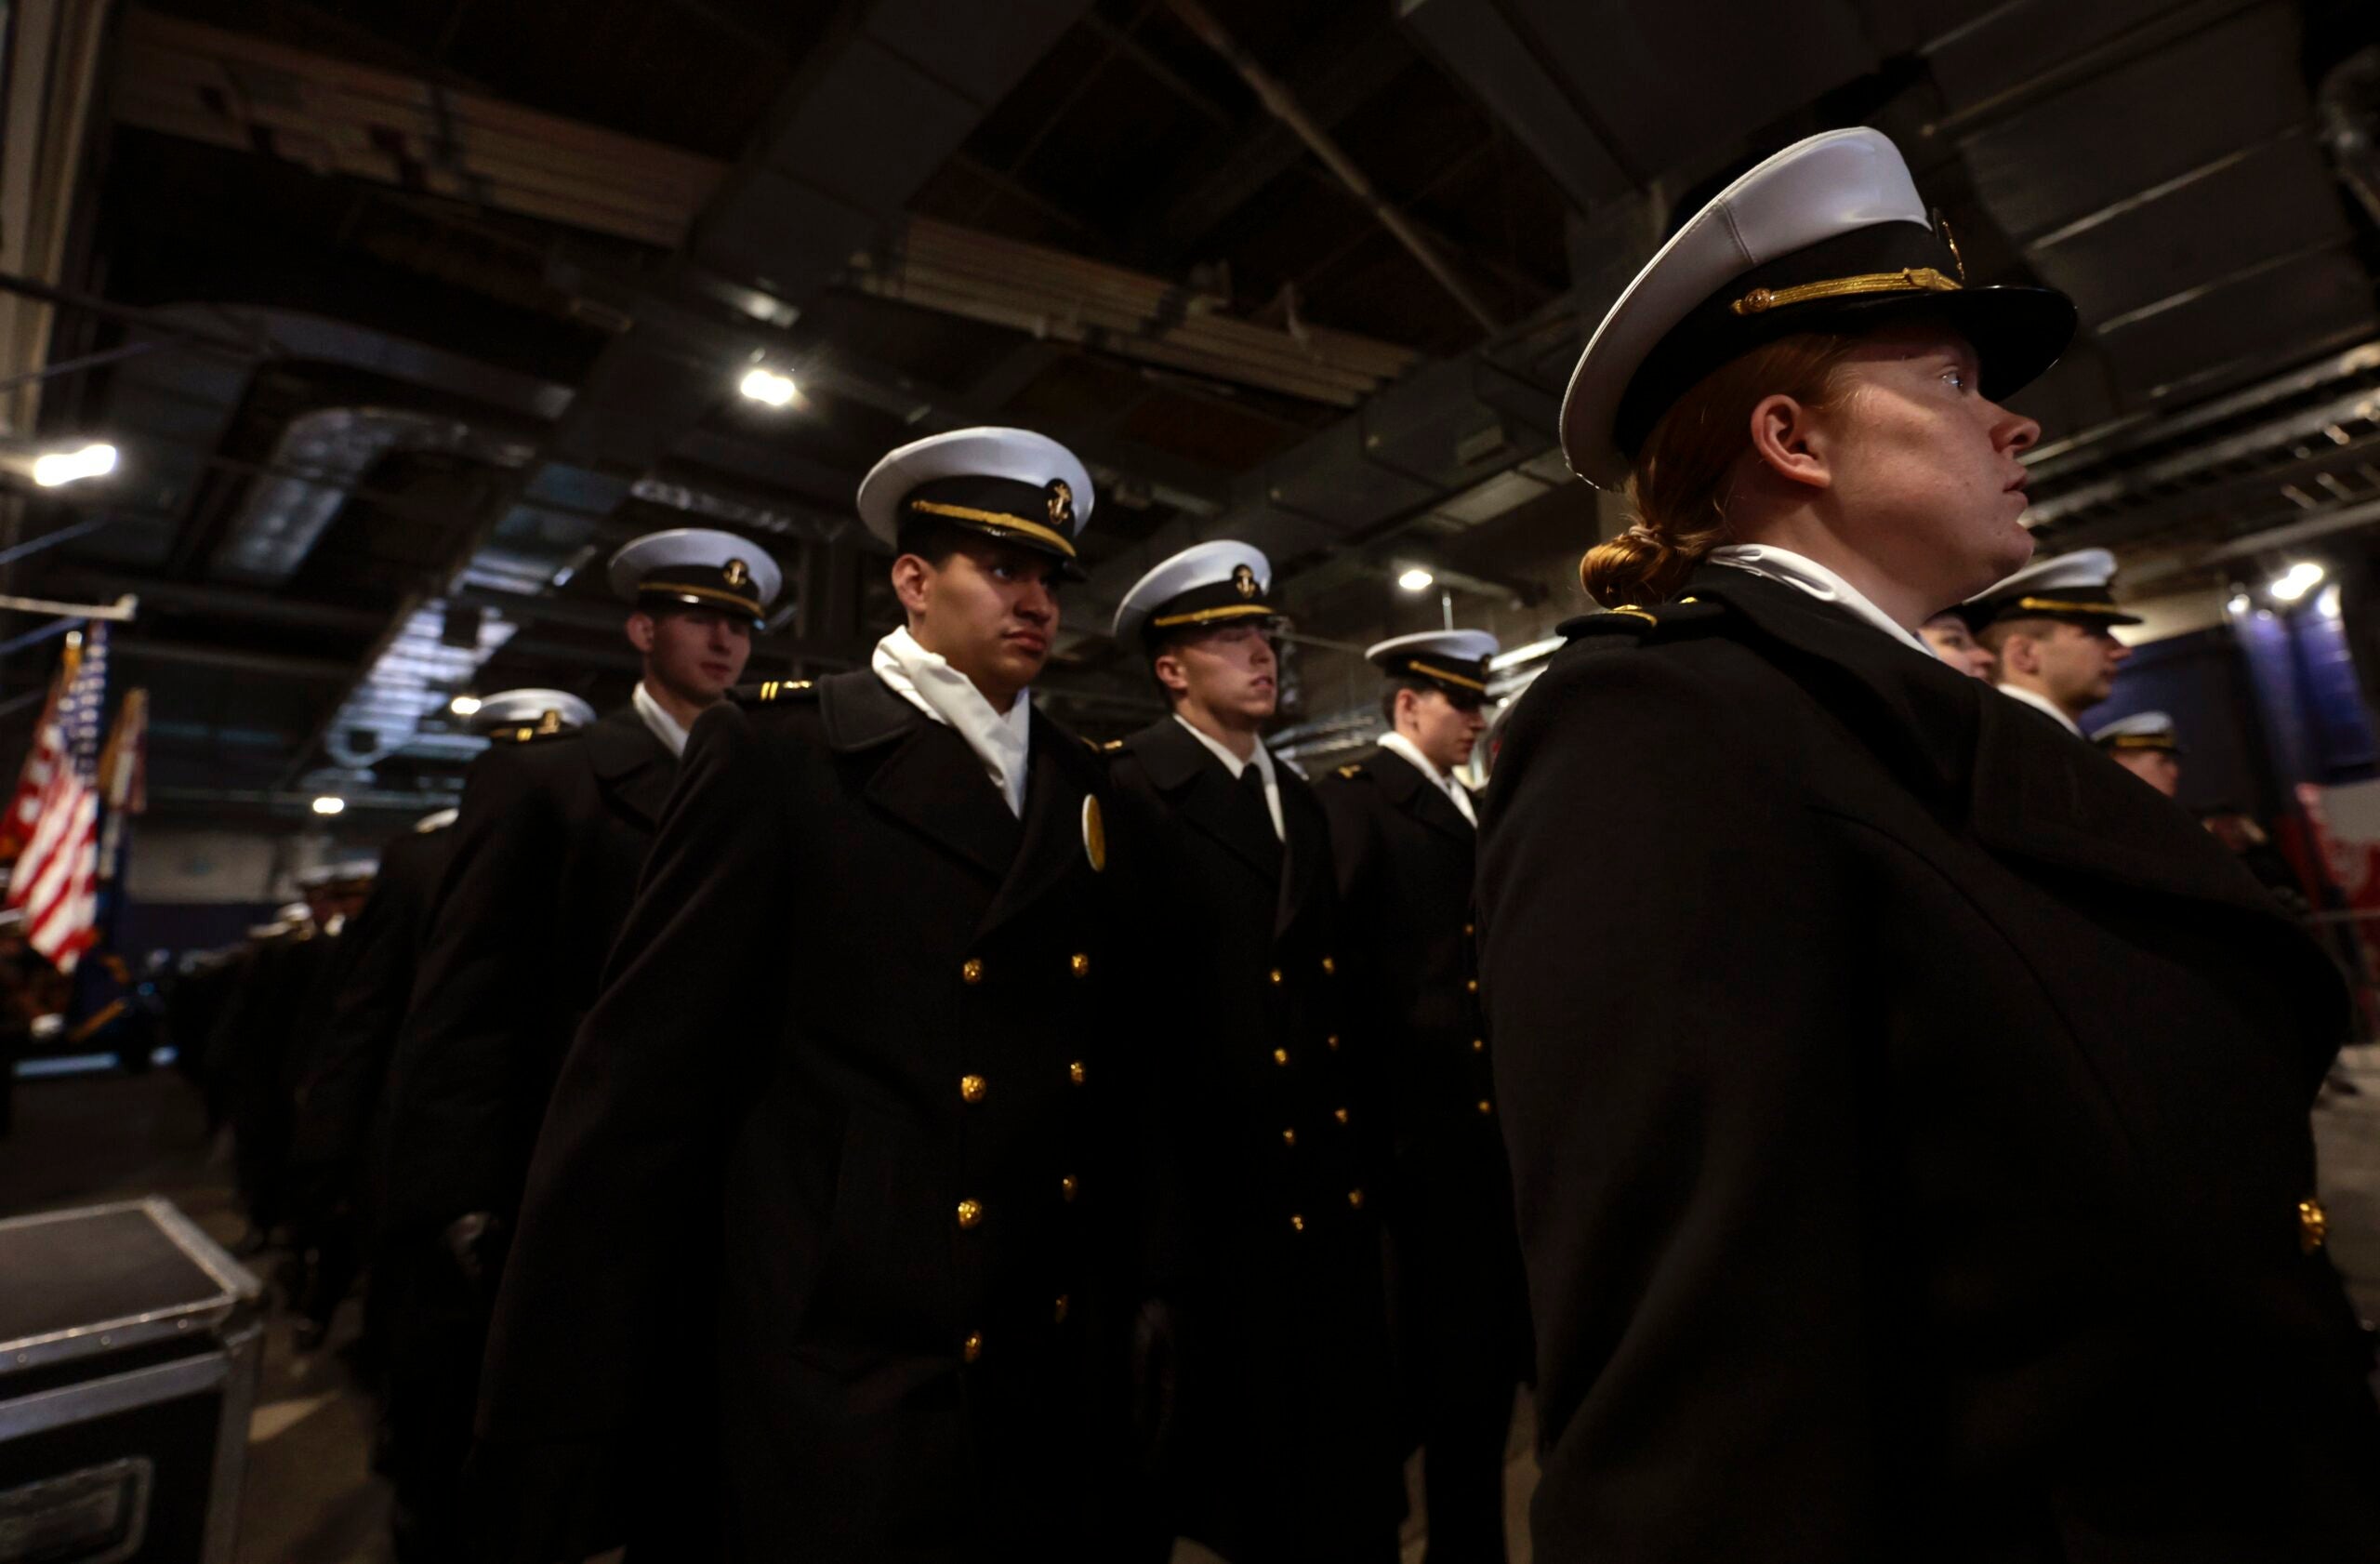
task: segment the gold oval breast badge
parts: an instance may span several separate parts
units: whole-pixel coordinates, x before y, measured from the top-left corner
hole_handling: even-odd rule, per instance
[[[1096,795],[1087,795],[1084,800],[1082,815],[1082,829],[1087,856],[1093,872],[1104,871],[1107,857],[1103,814]]]

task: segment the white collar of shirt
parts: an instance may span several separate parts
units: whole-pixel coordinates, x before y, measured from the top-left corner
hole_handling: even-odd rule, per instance
[[[996,710],[970,678],[952,668],[945,658],[921,646],[903,626],[887,634],[877,645],[871,658],[871,669],[890,688],[933,721],[955,729],[983,762],[987,775],[1013,814],[1021,818],[1025,801],[1030,737],[1031,703],[1028,694],[1019,693],[1005,714]]]
[[[1177,713],[1174,719],[1223,763],[1236,784],[1248,765],[1256,764],[1262,776],[1266,803],[1277,838],[1286,842],[1286,828],[1276,774],[1270,752],[1260,739],[1253,748],[1251,759],[1243,761],[1227,747]]]
[[[632,702],[637,712],[651,731],[674,756],[681,757],[689,737],[689,729],[678,722],[647,689],[641,681],[634,689]]]
[[[1466,820],[1475,827],[1477,823],[1468,790],[1459,782],[1441,772],[1408,737],[1399,732],[1392,731],[1382,736],[1378,742],[1380,748],[1395,754],[1413,765],[1446,795]]]
[[[1795,587],[1818,600],[1837,604],[1922,654],[1933,658],[1937,656],[1921,638],[1894,620],[1838,574],[1805,555],[1769,545],[1726,545],[1712,550],[1706,557],[1711,561]]]
[[[2047,714],[2078,737],[2083,736],[2076,722],[2046,697],[2035,692],[2014,684],[2003,683],[1997,686],[2002,694],[2030,705]]]

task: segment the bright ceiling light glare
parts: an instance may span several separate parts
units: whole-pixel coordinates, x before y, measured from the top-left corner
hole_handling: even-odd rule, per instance
[[[2271,582],[2269,590],[2275,600],[2284,603],[2295,603],[2324,579],[2326,573],[2323,565],[2311,562],[2300,562],[2291,565],[2285,574]]]
[[[85,479],[104,476],[113,471],[117,464],[118,451],[112,444],[92,444],[73,452],[51,452],[36,457],[31,470],[33,482],[41,487],[55,487]]]
[[[2252,599],[2245,590],[2235,590],[2228,599],[2227,604],[2228,611],[2233,616],[2245,616],[2253,606]]]
[[[327,816],[341,814],[347,806],[344,799],[334,795],[317,796],[312,802],[311,808],[316,815]]]
[[[1415,565],[1403,571],[1396,579],[1399,588],[1408,592],[1421,592],[1435,583],[1435,575],[1426,569]]]
[[[2342,613],[2341,591],[2338,583],[2333,583],[2323,589],[2316,601],[2315,609],[2317,614],[2322,617],[2334,619],[2339,618]]]
[[[458,694],[453,697],[449,704],[449,710],[456,716],[467,718],[475,714],[481,709],[483,703],[479,697],[469,694]]]
[[[745,373],[738,389],[745,397],[776,408],[785,407],[792,402],[797,392],[796,383],[789,376],[757,366]]]

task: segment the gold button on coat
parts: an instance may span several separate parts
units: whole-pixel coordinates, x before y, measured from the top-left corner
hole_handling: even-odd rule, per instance
[[[1282,1139],[1285,1146],[1293,1147],[1297,1145],[1297,1136],[1293,1128],[1285,1128],[1282,1133]]]
[[[1475,1053],[1484,1052],[1485,1048],[1484,1039],[1474,1039],[1471,1045],[1472,1051]]]
[[[1350,1190],[1347,1198],[1351,1208],[1361,1209],[1364,1203],[1364,1191],[1358,1187]]]
[[[1474,934],[1475,931],[1474,924],[1467,922],[1463,925],[1463,934],[1467,936]]]
[[[1293,1213],[1289,1219],[1293,1231],[1303,1232],[1305,1226],[1304,1221],[1302,1215]]]
[[[2308,1255],[2324,1248],[2327,1236],[2327,1214],[2318,1200],[2309,1200],[2299,1202],[2297,1209],[2300,1226],[2301,1251]]]
[[[1334,1033],[1326,1037],[1326,1046],[1330,1050],[1335,1051],[1339,1049],[1341,1040],[1339,1036]]]
[[[1342,1107],[1334,1110],[1334,1119],[1342,1125],[1349,1122],[1350,1113],[1348,1108]]]
[[[1085,1083],[1087,1077],[1085,1066],[1080,1062],[1069,1062],[1067,1068],[1069,1080],[1072,1084],[1079,1086]]]
[[[1488,1100],[1483,1099],[1478,1102],[1476,1106],[1478,1113],[1482,1115],[1489,1115],[1492,1111],[1492,1104]]]
[[[1276,968],[1271,970],[1269,974],[1269,980],[1272,985],[1278,986],[1284,982],[1284,975],[1280,969]]]
[[[1066,1320],[1070,1306],[1069,1295],[1061,1294],[1055,1300],[1053,1311],[1053,1323],[1063,1324]]]
[[[1072,974],[1078,978],[1087,977],[1091,969],[1091,961],[1088,955],[1083,953],[1077,953],[1070,957],[1069,963]]]
[[[981,1332],[971,1332],[963,1339],[962,1349],[964,1361],[971,1364],[978,1360],[983,1350],[983,1337]]]
[[[972,1199],[960,1200],[957,1207],[957,1221],[961,1229],[972,1229],[980,1224],[983,1216],[983,1209],[979,1202]]]
[[[1333,958],[1326,954],[1321,960],[1321,968],[1326,975],[1334,974],[1336,970]]]
[[[1466,992],[1477,993],[1479,986],[1476,978],[1466,979]]]
[[[1289,1061],[1289,1055],[1287,1050],[1282,1048],[1276,1048],[1273,1053],[1273,1058],[1276,1066],[1287,1066]]]
[[[960,1091],[963,1101],[971,1104],[982,1101],[986,1092],[986,1081],[983,1076],[975,1074],[961,1075]]]
[[[961,974],[963,983],[972,986],[982,983],[985,974],[985,964],[980,959],[969,958],[962,964]]]
[[[1078,1182],[1074,1174],[1062,1175],[1061,1187],[1064,1200],[1070,1202],[1075,1200],[1078,1191]]]

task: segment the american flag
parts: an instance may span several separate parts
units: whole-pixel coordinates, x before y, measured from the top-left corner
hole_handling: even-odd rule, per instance
[[[6,906],[22,910],[28,944],[67,973],[95,938],[99,792],[97,784],[97,762],[106,670],[105,626],[95,623],[84,637],[72,670],[45,717],[26,775],[42,778],[29,839],[11,875]]]

